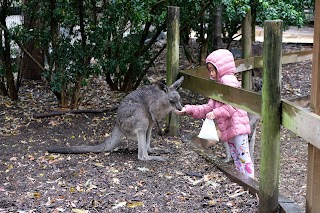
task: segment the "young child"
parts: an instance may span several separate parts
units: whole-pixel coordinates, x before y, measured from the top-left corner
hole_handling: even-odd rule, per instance
[[[226,104],[210,99],[208,103],[203,105],[185,105],[181,111],[175,110],[176,114],[181,115],[185,114],[197,118],[202,118],[215,119],[217,124],[218,129],[221,133],[221,140],[228,144],[232,158],[233,158],[235,166],[239,171],[245,174],[249,177],[254,178],[254,166],[249,152],[248,135],[250,132],[250,127],[248,115],[246,111],[234,107],[230,105]],[[215,80],[220,83],[234,87],[241,87],[241,85],[234,74],[236,69],[235,65],[234,58],[231,52],[225,49],[220,49],[211,53],[206,59],[207,68],[209,72],[210,79]]]

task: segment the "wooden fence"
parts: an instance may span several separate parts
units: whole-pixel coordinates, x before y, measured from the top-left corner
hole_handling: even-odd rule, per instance
[[[279,180],[279,163],[280,125],[290,130],[308,142],[312,149],[309,149],[308,176],[308,189],[312,184],[313,191],[307,191],[307,212],[316,212],[320,211],[319,202],[319,194],[314,192],[319,192],[319,181],[309,183],[320,178],[318,164],[316,159],[320,159],[320,116],[309,110],[300,106],[295,103],[280,98],[280,78],[281,64],[293,63],[313,59],[313,63],[319,64],[319,51],[307,51],[283,54],[281,49],[282,27],[282,21],[268,21],[265,23],[264,46],[264,58],[260,57],[252,57],[236,61],[237,72],[241,72],[258,68],[263,68],[263,76],[264,82],[262,95],[248,90],[235,88],[228,86],[209,80],[207,76],[207,71],[205,66],[199,67],[193,69],[180,71],[179,74],[185,77],[182,87],[190,90],[215,100],[232,105],[258,115],[262,116],[262,130],[261,145],[262,143],[261,155],[259,193],[259,212],[275,212],[280,201],[278,184]],[[320,72],[319,65],[314,65],[313,76]],[[313,80],[312,84],[319,88],[319,84],[317,80]],[[284,212],[290,212],[289,207],[287,210],[282,206]],[[167,34],[168,38],[173,35]],[[270,135],[275,135],[275,137],[270,137]],[[310,151],[312,156],[310,161]],[[318,106],[319,102],[314,104]],[[313,162],[312,166],[309,162]],[[272,161],[270,161],[272,154]],[[311,167],[312,172],[309,171]],[[173,46],[173,44],[167,44]]]

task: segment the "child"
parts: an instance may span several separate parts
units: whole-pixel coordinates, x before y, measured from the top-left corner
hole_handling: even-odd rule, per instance
[[[184,115],[184,114],[192,116],[196,118],[202,118],[215,119],[219,130],[221,133],[221,140],[228,144],[236,168],[241,172],[245,174],[249,177],[254,178],[254,167],[249,151],[248,138],[248,134],[250,134],[250,128],[249,119],[246,111],[234,107],[230,105],[226,104],[210,99],[208,103],[203,105],[185,105],[181,111],[175,110],[176,114],[180,115]],[[211,53],[206,59],[207,68],[209,72],[210,79],[215,80],[220,83],[235,87],[241,87],[241,85],[234,74],[236,70],[233,56],[231,52],[225,49],[220,49]]]

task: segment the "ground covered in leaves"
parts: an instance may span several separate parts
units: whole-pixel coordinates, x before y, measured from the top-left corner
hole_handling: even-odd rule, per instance
[[[168,147],[174,152],[165,155],[171,159],[167,162],[147,161],[138,161],[137,156],[137,144],[124,141],[120,148],[110,153],[72,155],[50,154],[46,152],[46,147],[97,143],[105,139],[111,131],[116,114],[114,110],[102,113],[72,114],[34,119],[34,114],[63,110],[58,107],[54,96],[43,82],[25,81],[20,91],[20,99],[16,103],[0,96],[0,213],[5,212],[236,212],[256,212],[258,208],[258,195],[251,195],[240,186],[232,182],[220,171],[195,153],[186,141],[192,135],[198,133],[201,121],[186,117],[181,117],[181,126],[180,137],[158,136],[156,127],[153,132],[152,145]],[[284,128],[281,133],[281,154],[280,193],[298,203],[304,209],[305,205],[307,158],[307,143]],[[299,97],[310,93],[311,61],[283,66],[282,91],[283,98]],[[103,109],[118,105],[125,94],[110,91],[101,78],[91,78],[87,95],[82,102],[81,109]],[[206,103],[206,98],[182,89],[180,92],[184,103]],[[149,77],[156,79],[164,76],[165,61],[159,59]],[[255,168],[257,179],[259,179],[260,149],[260,131],[259,126],[255,151]],[[308,49],[312,46],[287,45],[283,47],[286,52]],[[218,143],[211,149],[223,158],[223,147]],[[184,63],[182,68],[187,68],[188,64]],[[165,127],[163,121],[160,126]]]

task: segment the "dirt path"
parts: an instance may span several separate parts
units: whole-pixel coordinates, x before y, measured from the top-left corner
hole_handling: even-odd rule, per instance
[[[34,113],[47,112],[58,110],[54,96],[42,82],[24,82],[19,102],[12,102],[0,96],[0,212],[137,212],[241,212],[245,213],[256,212],[258,207],[258,199],[256,195],[251,195],[240,186],[232,182],[222,173],[191,150],[188,144],[182,141],[198,131],[202,121],[186,117],[181,118],[181,128],[180,137],[167,137],[163,140],[157,133],[157,128],[153,132],[153,145],[168,147],[174,151],[167,155],[171,160],[167,162],[141,161],[137,159],[137,144],[124,142],[118,150],[110,153],[71,155],[48,154],[45,149],[49,146],[83,144],[91,144],[104,140],[112,128],[115,116],[114,112],[94,114],[69,114],[53,117],[37,119],[32,118]],[[296,202],[304,209],[305,203],[306,181],[307,143],[289,131],[283,129],[281,133],[281,154],[280,193],[290,198]],[[304,62],[296,64],[283,66],[283,80],[282,95],[285,99],[310,94],[311,62]],[[90,85],[95,90],[89,90],[83,108],[106,108],[106,103],[110,106],[116,106],[122,98],[123,94],[111,92],[100,78],[91,80]],[[180,92],[184,103],[206,103],[206,98],[182,89]],[[256,176],[259,177],[260,147],[258,141],[255,149],[255,164]],[[159,60],[153,75],[164,73],[164,61]],[[212,149],[219,156],[223,157],[223,148],[221,144],[216,144]],[[296,51],[302,48],[295,46],[287,49]],[[260,139],[260,130],[258,130],[257,141]]]

